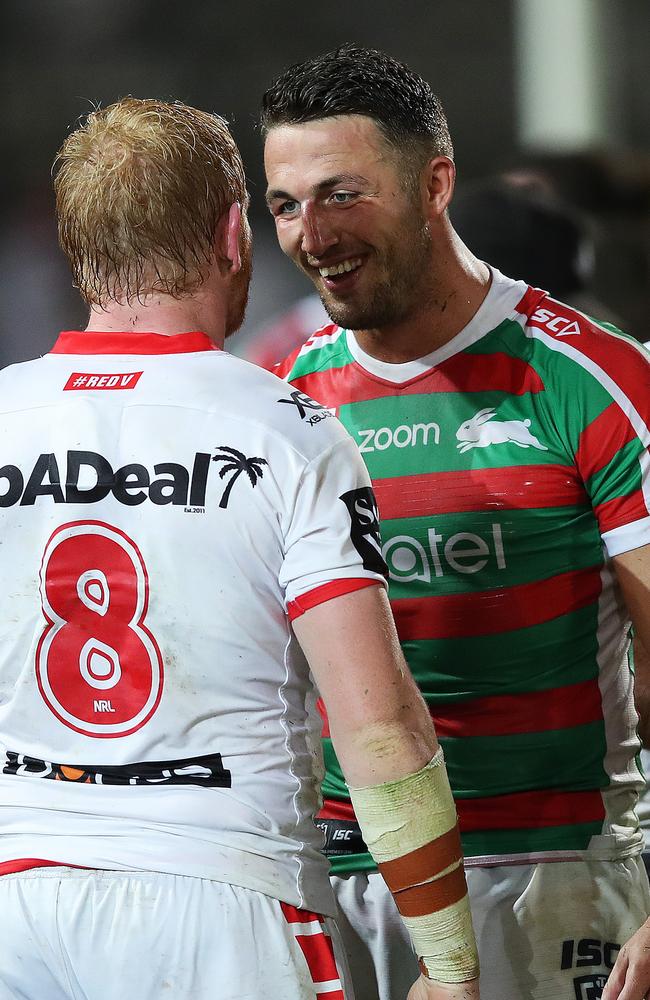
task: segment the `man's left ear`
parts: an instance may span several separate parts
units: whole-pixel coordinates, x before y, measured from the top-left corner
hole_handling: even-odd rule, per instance
[[[432,215],[442,216],[448,207],[453,194],[456,173],[454,163],[449,157],[442,155],[429,160],[423,172],[423,185],[425,189],[424,193],[429,211]]]
[[[234,274],[238,273],[241,268],[240,244],[242,229],[242,216],[241,205],[235,201],[230,207],[227,214],[220,220],[218,242],[219,240],[220,257],[228,266],[229,273]]]

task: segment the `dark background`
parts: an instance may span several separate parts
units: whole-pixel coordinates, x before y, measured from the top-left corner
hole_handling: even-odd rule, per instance
[[[86,313],[74,290],[56,240],[50,172],[52,160],[64,137],[86,111],[126,95],[180,100],[227,116],[247,166],[252,197],[251,217],[256,239],[255,272],[248,320],[232,347],[244,351],[256,327],[310,289],[277,249],[270,218],[264,209],[261,143],[255,127],[260,95],[272,78],[290,64],[349,40],[385,49],[408,63],[430,81],[446,107],[455,144],[460,185],[501,170],[526,165],[544,166],[562,196],[588,214],[596,242],[595,294],[639,340],[650,340],[650,3],[646,0],[604,0],[611,16],[602,51],[603,69],[612,81],[616,140],[606,137],[591,148],[556,152],[523,150],[518,135],[516,4],[527,0],[415,0],[399,4],[333,0],[317,4],[162,0],[4,0],[0,8],[4,68],[0,234],[0,364],[46,352],[60,328],[84,326]],[[555,56],[552,47],[547,56],[552,69]]]

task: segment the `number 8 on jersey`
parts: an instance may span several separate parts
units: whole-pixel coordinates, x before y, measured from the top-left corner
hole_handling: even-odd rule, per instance
[[[149,598],[149,579],[144,561],[134,541],[118,529],[99,521],[79,521],[61,525],[47,542],[41,569],[41,597],[43,613],[48,623],[40,638],[36,653],[36,674],[40,692],[49,708],[60,721],[73,730],[92,737],[120,737],[136,731],[150,719],[159,704],[163,685],[163,665],[159,648],[154,637],[144,624]]]

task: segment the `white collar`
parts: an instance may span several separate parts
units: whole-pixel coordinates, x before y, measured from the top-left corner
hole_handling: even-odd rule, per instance
[[[390,363],[376,359],[361,349],[353,332],[349,330],[345,331],[348,349],[355,361],[367,372],[388,381],[396,383],[404,383],[424,373],[477,341],[511,314],[524,295],[528,287],[526,283],[508,278],[494,268],[490,267],[492,279],[488,292],[480,307],[469,322],[456,336],[439,348],[420,358],[402,363]]]

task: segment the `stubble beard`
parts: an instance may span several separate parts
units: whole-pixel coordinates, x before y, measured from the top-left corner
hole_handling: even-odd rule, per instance
[[[242,236],[242,241],[240,250],[241,256],[241,269],[235,277],[231,289],[226,316],[225,337],[227,338],[236,332],[242,325],[245,315],[248,302],[250,284],[252,273],[252,243],[249,230],[245,230]]]
[[[382,277],[361,296],[346,302],[336,298],[336,293],[320,287],[319,294],[323,305],[332,321],[341,327],[352,330],[380,329],[408,321],[409,316],[421,310],[432,295],[431,256],[431,235],[425,221],[420,219],[416,226],[404,227],[395,242],[384,252],[374,251],[368,261],[378,268]]]

